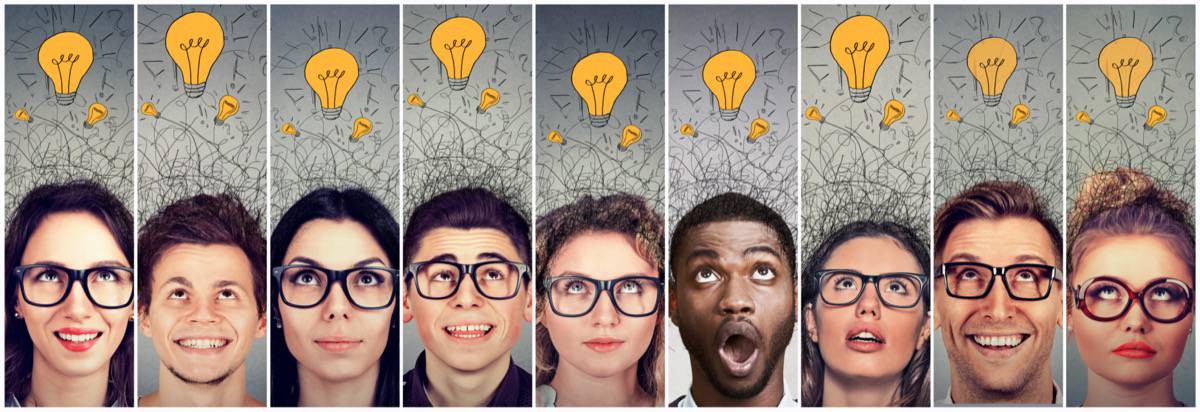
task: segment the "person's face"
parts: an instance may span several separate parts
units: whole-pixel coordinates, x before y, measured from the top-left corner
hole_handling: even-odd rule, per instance
[[[949,296],[946,291],[943,278],[939,276],[935,282],[935,326],[941,328],[944,345],[952,365],[952,375],[956,380],[974,384],[981,390],[1010,393],[1019,390],[1038,373],[1049,367],[1056,325],[1061,321],[1061,281],[1053,281],[1048,299],[1034,301],[1011,300],[1000,279],[996,279],[988,295],[980,299],[962,299]],[[1002,218],[998,219],[973,219],[960,223],[950,234],[943,245],[939,263],[976,262],[998,267],[1019,264],[1042,264],[1058,267],[1054,244],[1048,233],[1037,221],[1027,218]]]
[[[692,360],[693,373],[701,372],[723,396],[738,399],[750,398],[761,392],[780,362],[791,338],[795,319],[795,286],[781,242],[770,227],[759,222],[741,221],[726,221],[700,224],[681,237],[681,256],[673,256],[676,283],[670,296],[671,320],[679,327],[682,340]]]
[[[579,317],[563,317],[553,312],[547,300],[542,300],[541,322],[549,333],[554,348],[559,354],[559,369],[571,367],[597,378],[614,376],[633,368],[649,347],[659,316],[629,317],[618,312],[608,294],[601,292],[591,312]],[[582,276],[599,280],[607,280],[628,276],[660,277],[656,267],[636,253],[633,239],[629,236],[613,232],[593,232],[575,236],[560,248],[546,270],[551,279],[561,276]],[[617,290],[615,294],[638,292]]]
[[[384,309],[370,310],[358,308],[351,303],[340,285],[331,282],[327,297],[317,306],[303,309],[291,307],[277,299],[275,303],[282,321],[283,330],[288,349],[298,362],[298,366],[328,381],[339,381],[357,377],[377,368],[387,343],[391,321],[394,315],[395,303]],[[366,227],[353,220],[316,219],[303,224],[295,234],[285,253],[283,265],[305,264],[329,269],[340,270],[362,267],[391,267],[392,263]]]
[[[71,286],[70,293],[64,301],[52,307],[41,307],[29,305],[18,292],[14,303],[15,311],[23,318],[34,346],[34,355],[38,362],[65,376],[86,376],[94,373],[107,371],[111,358],[119,346],[128,328],[133,310],[133,305],[118,309],[105,309],[95,306],[88,298],[80,282]],[[55,264],[74,269],[83,269],[101,266],[130,266],[109,228],[94,215],[83,212],[61,212],[47,215],[28,240],[19,264]]]
[[[929,332],[927,305],[921,304],[911,308],[892,308],[882,303],[876,290],[878,283],[866,285],[856,303],[844,306],[829,306],[818,296],[814,304],[805,308],[806,331],[811,339],[818,344],[826,369],[843,376],[877,379],[898,377],[925,340]],[[915,258],[894,239],[889,237],[860,237],[845,242],[834,249],[822,269],[850,269],[869,275],[902,272],[919,274],[924,272]],[[908,290],[907,293],[921,294],[922,290]]]
[[[149,307],[140,318],[141,331],[151,339],[162,364],[177,377],[187,383],[217,384],[241,368],[254,340],[265,335],[266,321],[257,308],[253,286],[252,264],[239,247],[227,244],[200,245],[196,244],[180,244],[168,248],[159,259],[152,274],[152,290],[141,292],[152,294]]]
[[[1068,312],[1069,327],[1075,336],[1080,355],[1089,369],[1104,378],[1120,384],[1137,386],[1149,384],[1171,374],[1181,359],[1192,324],[1192,313],[1175,323],[1161,323],[1146,317],[1139,301],[1134,301],[1122,318],[1105,322],[1092,319],[1075,309]],[[1081,258],[1072,278],[1073,288],[1096,276],[1106,276],[1119,279],[1135,291],[1143,291],[1149,282],[1163,277],[1174,278],[1192,286],[1194,281],[1186,263],[1177,257],[1162,239],[1152,236],[1123,236],[1098,239],[1091,250]],[[1128,350],[1138,343],[1145,345],[1140,349]]]
[[[425,350],[456,371],[477,371],[508,355],[519,337],[523,322],[532,322],[532,300],[525,284],[521,285],[519,293],[512,299],[494,300],[481,295],[470,281],[466,275],[456,293],[448,298],[438,300],[421,298],[410,281],[404,297],[404,319],[406,323],[415,319]],[[411,262],[423,262],[431,260],[443,260],[466,264],[501,259],[524,264],[511,240],[501,231],[488,228],[461,229],[449,228],[438,228],[428,232],[421,240]]]

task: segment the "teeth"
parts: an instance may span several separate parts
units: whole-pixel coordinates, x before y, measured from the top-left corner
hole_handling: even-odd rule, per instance
[[[877,341],[881,340],[871,333],[866,331],[864,331],[859,333],[852,337],[852,339],[873,340]]]
[[[465,325],[449,326],[445,328],[452,333],[486,332],[490,331],[493,327],[490,325]]]
[[[1018,345],[1023,341],[1020,335],[996,336],[984,336],[976,335],[972,337],[976,343],[983,346],[1002,347],[1014,347]]]
[[[55,334],[61,339],[73,342],[84,342],[92,340],[98,337],[100,333],[80,334],[68,334],[59,332]]]
[[[224,339],[183,339],[178,341],[178,344],[185,347],[199,349],[209,349],[222,347],[228,344],[228,341]]]

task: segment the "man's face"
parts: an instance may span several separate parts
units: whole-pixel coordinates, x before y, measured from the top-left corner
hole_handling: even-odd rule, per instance
[[[681,237],[681,255],[671,257],[674,264],[675,284],[670,296],[671,320],[679,327],[681,338],[691,357],[693,380],[706,379],[726,398],[745,399],[759,394],[767,384],[781,361],[791,338],[795,321],[795,286],[781,242],[771,228],[759,222],[739,221],[726,221],[700,224]]]
[[[935,280],[936,300],[935,325],[941,328],[943,341],[951,363],[951,376],[956,384],[967,385],[966,389],[1015,395],[1037,376],[1048,368],[1055,332],[1062,311],[1061,280],[1051,282],[1050,296],[1044,300],[1024,301],[1011,299],[1000,279],[996,278],[989,293],[980,299],[961,299],[948,296],[943,276]],[[972,219],[959,224],[946,239],[937,263],[976,262],[998,267],[1020,264],[1038,264],[1059,266],[1054,243],[1047,231],[1033,218],[1011,218],[997,219]],[[1009,282],[1018,274],[1010,273]]]
[[[154,267],[152,290],[142,292],[152,294],[148,311],[141,315],[140,324],[143,333],[152,339],[161,363],[178,378],[189,383],[217,384],[240,369],[255,339],[265,336],[266,321],[257,308],[253,285],[252,263],[238,247],[226,244],[203,245],[181,244],[167,248]]]
[[[493,300],[479,293],[469,276],[465,276],[456,293],[445,299],[425,299],[418,294],[413,280],[406,283],[407,290],[404,296],[404,319],[406,323],[415,319],[417,327],[428,356],[456,370],[465,372],[478,371],[507,357],[519,337],[523,322],[533,321],[532,302],[527,285],[520,279],[519,291],[515,297],[503,300]],[[410,261],[416,263],[436,260],[470,264],[485,261],[505,260],[524,264],[510,238],[499,230],[483,228],[467,229],[439,228],[430,231],[419,240],[419,248]]]

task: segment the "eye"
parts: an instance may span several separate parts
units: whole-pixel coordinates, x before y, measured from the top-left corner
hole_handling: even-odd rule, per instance
[[[1037,280],[1037,274],[1030,270],[1020,270],[1014,277],[1014,279],[1020,282],[1031,282]]]
[[[1150,299],[1157,301],[1169,301],[1177,299],[1177,293],[1167,288],[1156,288],[1150,292]]]
[[[718,273],[712,269],[704,268],[696,272],[695,278],[697,283],[704,284],[710,283],[718,281],[720,277]]]
[[[835,279],[833,285],[836,290],[852,290],[857,288],[857,280],[855,277],[843,275]]]
[[[618,293],[625,294],[640,294],[643,288],[638,282],[634,281],[625,281],[620,284],[619,288]]]
[[[117,277],[115,273],[105,270],[107,271],[98,271],[93,274],[93,280],[99,282],[113,282],[117,281]]]
[[[974,269],[966,269],[959,273],[957,277],[961,280],[974,280],[979,278],[980,274]]]
[[[173,300],[186,300],[188,297],[188,291],[181,289],[173,289],[168,295],[168,299]]]
[[[218,292],[217,299],[220,300],[233,300],[237,298],[237,293],[231,289],[223,289]]]
[[[377,273],[371,272],[361,272],[356,280],[356,284],[362,286],[374,286],[378,285],[382,283],[383,276]]]
[[[775,278],[774,270],[770,267],[765,265],[761,265],[756,267],[751,275],[751,279],[758,280],[770,280]]]
[[[899,294],[906,294],[909,292],[909,288],[901,282],[895,281],[890,281],[886,286],[886,291],[890,293]]]
[[[488,270],[483,274],[484,280],[502,280],[505,278],[505,274],[498,270]]]
[[[35,276],[35,281],[40,282],[58,282],[61,278],[61,274],[56,271],[45,271]]]
[[[582,294],[586,292],[587,288],[585,282],[578,280],[570,280],[565,289],[568,294]]]
[[[1105,285],[1097,289],[1094,294],[1098,298],[1102,300],[1114,300],[1119,299],[1119,291],[1116,287],[1109,285]]]
[[[291,283],[298,285],[305,286],[311,286],[319,284],[319,279],[317,275],[311,270],[307,270],[291,277]]]
[[[456,280],[457,276],[453,273],[449,271],[441,271],[435,273],[430,277],[431,281],[440,282],[452,282]]]

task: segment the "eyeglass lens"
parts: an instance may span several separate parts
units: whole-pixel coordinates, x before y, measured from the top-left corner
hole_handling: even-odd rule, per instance
[[[564,316],[578,316],[590,312],[603,291],[599,287],[598,283],[575,277],[566,277],[553,280],[549,288],[550,300],[556,312]],[[630,316],[643,316],[652,313],[656,310],[659,293],[659,287],[656,282],[648,278],[619,279],[611,285],[612,295],[612,300],[619,311]]]

